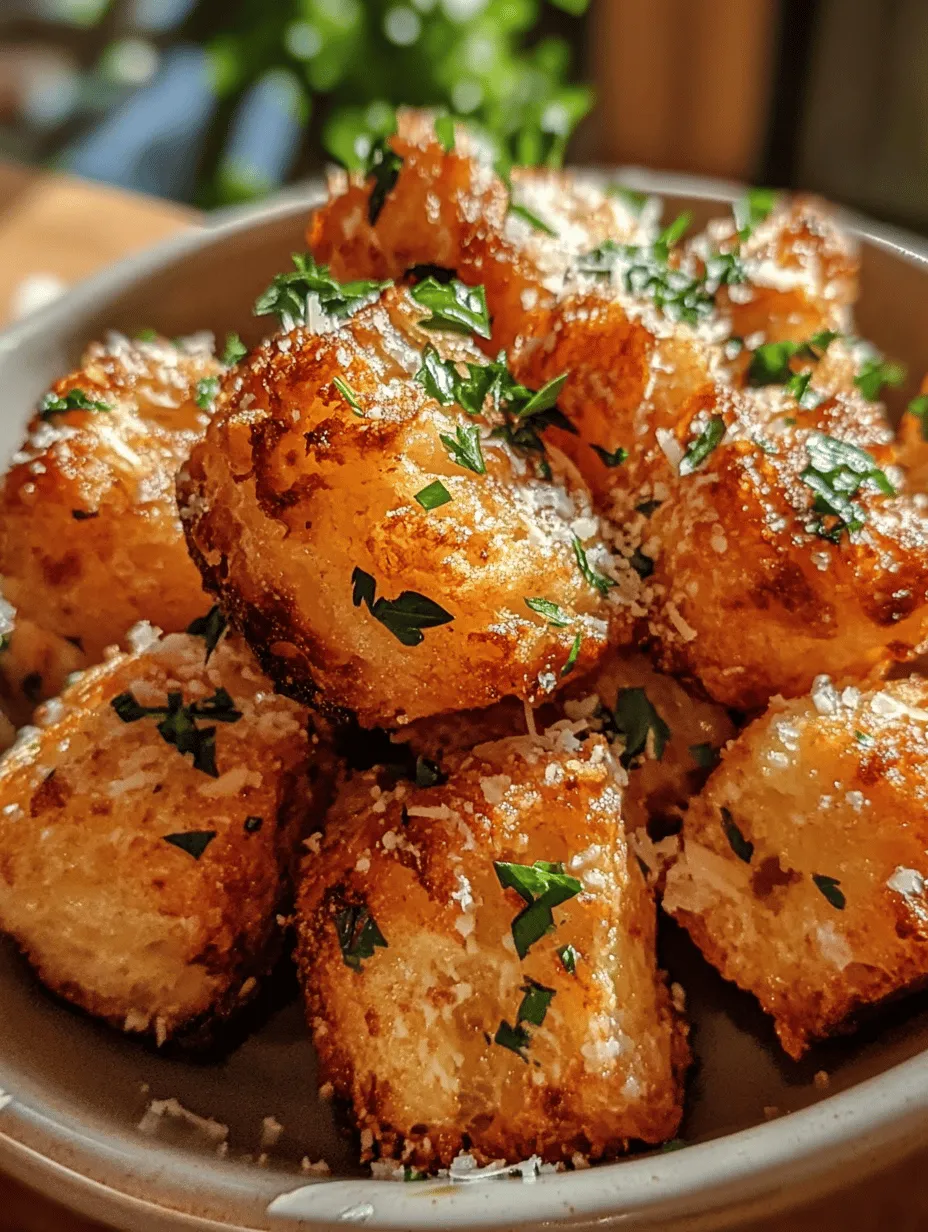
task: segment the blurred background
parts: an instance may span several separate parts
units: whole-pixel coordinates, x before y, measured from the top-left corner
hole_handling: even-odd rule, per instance
[[[390,129],[396,103],[431,104],[472,120],[493,139],[504,157],[533,162],[619,162],[708,173],[778,186],[812,188],[879,217],[928,232],[928,4],[925,0],[0,0],[0,157],[59,169],[207,208],[259,199],[337,159],[351,166],[375,136]]]

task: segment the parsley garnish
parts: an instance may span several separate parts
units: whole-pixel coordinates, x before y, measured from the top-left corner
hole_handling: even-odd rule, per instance
[[[906,376],[906,369],[902,365],[877,358],[865,360],[854,379],[854,383],[867,401],[879,401],[883,386],[898,387],[904,383]]]
[[[627,188],[619,184],[614,184],[607,187],[606,191],[608,195],[618,197],[636,217],[641,215],[650,198],[648,194]]]
[[[751,862],[755,846],[745,838],[738,826],[734,821],[731,812],[723,806],[720,811],[722,829],[734,854],[746,864]]]
[[[528,905],[512,921],[512,936],[520,959],[524,959],[530,947],[554,928],[553,908],[582,892],[582,883],[564,872],[564,864],[537,861],[531,866],[502,862],[494,862],[494,869],[502,887],[515,889]]]
[[[835,331],[820,331],[801,343],[786,341],[768,343],[759,347],[752,353],[751,362],[747,372],[747,382],[754,387],[772,384],[786,384],[793,374],[790,363],[793,358],[803,358],[817,361],[824,355],[828,347],[838,336]]]
[[[341,378],[335,377],[332,382],[338,392],[348,404],[356,416],[360,417],[364,417],[364,411],[358,400],[356,395],[349,385]]]
[[[606,467],[611,468],[617,467],[624,463],[628,457],[628,450],[620,446],[611,452],[596,444],[591,444],[591,447]]]
[[[578,955],[573,945],[568,944],[558,949],[557,953],[566,972],[572,975],[576,974],[576,963]]]
[[[259,832],[262,828],[263,824],[263,818],[256,815],[251,815],[246,818],[244,825],[245,832],[250,834]]]
[[[449,405],[457,401],[457,389],[462,380],[455,364],[451,361],[444,361],[433,346],[427,345],[422,352],[422,364],[414,377],[423,387],[429,395],[442,405]]]
[[[513,1028],[505,1019],[496,1030],[493,1042],[514,1052],[525,1060],[524,1051],[530,1044],[530,1036],[526,1029],[518,1025]]]
[[[208,662],[211,655],[216,648],[229,623],[218,605],[214,605],[205,616],[195,618],[186,629],[187,633],[196,636],[200,636],[204,638],[206,646],[205,662]]]
[[[508,212],[522,219],[535,229],[555,238],[558,236],[558,231],[553,228],[542,219],[523,205],[510,202]]]
[[[237,333],[231,332],[226,335],[225,347],[221,359],[221,363],[228,367],[232,366],[240,361],[246,355],[248,350]]]
[[[569,674],[573,669],[577,661],[582,644],[582,634],[578,631],[575,636],[567,659],[560,673],[562,678]]]
[[[38,410],[42,419],[48,420],[54,415],[60,414],[73,410],[84,410],[96,412],[111,412],[114,407],[103,401],[91,400],[83,390],[78,388],[72,388],[63,397],[51,392],[45,395],[41,401]]]
[[[431,311],[432,316],[421,322],[422,327],[429,329],[447,330],[467,334],[473,333],[488,340],[491,335],[490,318],[483,286],[470,287],[456,278],[443,284],[432,277],[427,277],[412,288],[410,294],[417,303]]]
[[[733,205],[733,212],[739,241],[744,242],[758,225],[766,220],[776,205],[778,197],[777,191],[769,188],[753,187]]]
[[[720,751],[710,743],[706,742],[689,746],[689,752],[697,766],[704,769],[714,768],[720,760]]]
[[[276,314],[284,330],[288,332],[307,323],[310,299],[315,298],[323,312],[337,318],[345,318],[377,298],[383,289],[391,285],[391,281],[361,280],[343,283],[331,277],[328,265],[318,265],[312,255],[307,253],[294,253],[291,257],[296,270],[276,275],[268,289],[255,301],[254,312],[257,316]]]
[[[920,426],[922,439],[928,441],[928,394],[923,394],[916,397],[908,404],[907,411],[914,416],[920,421]]]
[[[395,599],[375,598],[376,583],[371,575],[356,567],[352,572],[353,603],[356,608],[365,602],[372,616],[387,628],[403,645],[411,647],[421,644],[424,636],[421,630],[437,627],[450,622],[455,618],[438,604],[415,591],[404,591]]]
[[[785,383],[785,391],[795,398],[801,408],[805,410],[814,410],[824,401],[825,395],[811,388],[812,373],[807,371],[802,373],[793,373]]]
[[[530,1034],[521,1024],[528,1023],[534,1026],[542,1026],[551,1002],[557,991],[528,978],[521,988],[524,995],[518,1011],[515,1028],[503,1020],[494,1037],[494,1042],[519,1054],[525,1061],[524,1050],[530,1043]]]
[[[570,622],[570,618],[558,604],[544,598],[525,598],[525,604],[529,609],[543,616],[551,626],[559,628],[567,627]]]
[[[431,511],[449,502],[453,499],[441,480],[435,480],[415,494],[414,498],[425,511]]]
[[[589,563],[586,551],[577,536],[572,537],[572,544],[576,560],[581,573],[588,584],[599,592],[600,596],[605,596],[616,583],[611,579],[595,571]]]
[[[134,336],[135,340],[141,342],[149,343],[157,341],[159,336],[157,330],[152,327],[143,327],[136,332]]]
[[[707,424],[695,441],[690,444],[679,465],[679,475],[684,476],[693,473],[718,446],[725,434],[726,426],[723,417],[719,415],[713,415],[709,420]]]
[[[859,743],[865,747],[872,746],[875,742],[872,736],[860,730],[855,730],[855,738]]]
[[[236,722],[242,718],[241,712],[235,709],[232,697],[220,686],[212,697],[184,705],[181,691],[168,691],[167,705],[150,707],[140,705],[131,691],[124,692],[111,700],[111,706],[123,722],[130,723],[151,716],[162,716],[157,726],[158,732],[166,742],[176,747],[181,754],[193,754],[193,767],[213,777],[219,777],[215,759],[215,727],[197,728],[196,720],[205,719],[229,723]]]
[[[216,836],[217,831],[188,831],[163,836],[166,842],[175,846],[186,852],[196,860],[200,859],[206,849]]]
[[[830,876],[818,874],[813,874],[812,879],[815,885],[830,904],[838,910],[844,910],[846,903],[846,898],[840,888],[840,880]]]
[[[434,760],[421,756],[417,756],[413,775],[416,786],[422,788],[427,788],[443,784],[446,780],[446,776]]]
[[[374,182],[368,202],[368,216],[371,226],[375,225],[390,193],[396,184],[404,161],[390,146],[388,137],[382,136],[372,143],[364,170],[365,179],[373,177]]]
[[[443,115],[436,118],[434,124],[436,138],[446,153],[452,152],[455,148],[455,125],[453,117],[449,115]]]
[[[375,947],[388,948],[388,944],[374,919],[365,905],[355,904],[346,906],[335,914],[335,927],[344,963],[360,973],[362,960],[372,958]]]
[[[196,405],[202,410],[210,410],[219,391],[219,377],[203,377],[197,382],[195,398]]]
[[[883,471],[877,467],[875,459],[864,450],[816,431],[810,434],[806,442],[809,464],[799,477],[815,494],[812,510],[821,516],[814,520],[809,528],[815,533],[834,542],[838,542],[844,529],[850,532],[860,530],[866,519],[864,510],[851,499],[865,482],[869,482],[885,495],[895,495],[895,489]],[[837,520],[834,524],[826,526],[824,516],[834,516]]]
[[[619,689],[614,709],[607,719],[607,724],[616,734],[624,737],[624,750],[620,757],[620,763],[628,769],[634,760],[646,752],[650,734],[655,761],[662,760],[666,744],[673,733],[648,698],[643,687]]]
[[[485,474],[486,470],[480,442],[480,431],[478,425],[457,425],[454,437],[440,432],[439,438],[453,460],[456,464],[477,474]]]

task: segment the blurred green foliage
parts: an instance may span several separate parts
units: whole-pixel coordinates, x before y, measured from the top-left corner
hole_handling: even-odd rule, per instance
[[[252,85],[272,73],[285,90],[303,132],[302,163],[317,161],[319,143],[328,155],[352,168],[362,164],[374,139],[392,131],[396,105],[428,105],[466,119],[488,136],[502,162],[560,164],[571,132],[592,104],[590,89],[570,82],[571,48],[566,38],[538,33],[546,6],[580,18],[589,0],[584,0],[439,0],[242,0],[222,7],[221,32],[209,32],[211,6],[198,5],[187,30],[206,46],[214,88],[221,102],[211,170],[206,171],[202,198],[209,205],[252,199],[266,190],[222,153],[222,124]]]

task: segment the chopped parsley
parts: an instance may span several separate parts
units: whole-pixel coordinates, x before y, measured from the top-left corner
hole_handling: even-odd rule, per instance
[[[577,536],[572,535],[572,544],[576,561],[582,575],[587,583],[599,592],[600,596],[605,596],[616,583],[611,579],[595,571],[589,563],[586,551]]]
[[[208,846],[216,837],[217,831],[188,831],[163,836],[164,841],[184,851],[196,860],[200,859]]]
[[[201,409],[207,411],[211,409],[219,390],[219,377],[212,376],[200,379],[196,384],[195,403]]]
[[[208,663],[209,659],[219,643],[228,625],[228,621],[218,605],[214,605],[206,615],[194,619],[186,629],[187,634],[204,637],[206,649],[205,662]]]
[[[751,362],[747,371],[747,381],[752,387],[774,384],[786,384],[792,376],[791,362],[794,358],[819,360],[831,344],[839,335],[835,331],[821,330],[802,343],[786,341],[768,343],[759,347],[752,353]]]
[[[582,891],[582,883],[564,872],[564,864],[536,861],[531,866],[502,862],[494,862],[493,868],[502,887],[514,889],[528,905],[512,921],[512,935],[519,958],[524,959],[530,947],[555,928],[552,908],[567,901]]]
[[[420,788],[427,788],[443,784],[446,780],[446,776],[434,760],[421,756],[417,756],[415,763],[413,776],[416,786]]]
[[[619,689],[613,712],[605,712],[606,722],[605,727],[616,735],[624,737],[624,749],[620,757],[621,763],[627,770],[636,759],[648,752],[649,737],[654,759],[658,761],[662,760],[666,745],[672,734],[670,729],[648,698],[644,689],[640,687]]]
[[[238,334],[233,331],[227,334],[223,353],[221,357],[221,363],[228,367],[233,366],[246,356],[249,351]]]
[[[718,764],[721,752],[710,743],[706,742],[689,746],[689,753],[698,767],[705,769],[712,769]]]
[[[812,373],[808,371],[800,373],[793,373],[785,383],[785,391],[796,399],[801,409],[808,410],[815,410],[825,399],[825,395],[810,387],[812,377]]]
[[[342,397],[348,404],[354,414],[359,417],[366,417],[363,408],[358,400],[357,396],[350,386],[340,377],[334,377],[332,383],[335,388]]]
[[[525,604],[529,609],[543,616],[551,626],[559,628],[567,627],[570,623],[570,616],[557,604],[544,598],[525,598]]]
[[[838,542],[844,531],[853,532],[861,529],[866,519],[864,510],[851,499],[866,482],[885,495],[895,495],[895,488],[870,454],[863,449],[818,432],[810,434],[806,442],[809,464],[800,475],[801,480],[815,493],[813,512],[819,516],[810,523],[809,529],[823,538]],[[826,518],[835,518],[834,522],[826,522]]]
[[[768,217],[777,203],[778,193],[775,189],[753,187],[733,205],[733,213],[739,241],[743,242],[750,236],[754,229]]]
[[[908,413],[919,419],[922,439],[928,441],[928,394],[921,394],[910,401],[907,407]]]
[[[449,405],[457,401],[457,392],[462,380],[454,361],[444,361],[433,346],[427,345],[422,352],[422,365],[416,373],[415,378],[428,394],[442,405]]]
[[[560,675],[562,678],[566,676],[573,670],[578,658],[582,644],[582,634],[578,631],[575,635],[567,660],[561,670]]]
[[[576,964],[578,955],[576,950],[573,945],[569,944],[559,948],[557,952],[565,971],[572,975],[576,974]]]
[[[611,452],[600,446],[592,443],[591,447],[606,467],[613,468],[620,466],[628,459],[628,450],[620,446]]]
[[[530,1037],[528,1031],[519,1025],[513,1026],[504,1020],[497,1029],[493,1038],[493,1042],[517,1054],[525,1061],[524,1050],[530,1045]]]
[[[415,494],[414,498],[425,511],[431,511],[449,502],[453,499],[441,480],[435,480]]]
[[[450,331],[467,334],[473,333],[488,340],[491,335],[491,324],[483,286],[470,287],[456,278],[444,283],[428,276],[411,289],[412,298],[423,307],[431,311],[432,316],[421,323],[424,328]]]
[[[371,575],[356,567],[352,572],[353,603],[356,608],[365,602],[371,615],[388,629],[403,645],[411,647],[422,643],[424,636],[422,630],[437,627],[450,622],[455,618],[438,604],[415,591],[404,591],[395,599],[375,598],[376,583]]]
[[[867,747],[873,746],[875,742],[872,736],[860,730],[855,730],[855,738],[862,746]]]
[[[523,205],[510,202],[508,212],[522,219],[535,229],[548,235],[556,238],[559,232]]]
[[[371,226],[375,225],[386,202],[386,198],[395,186],[403,165],[403,158],[391,148],[388,136],[383,136],[372,143],[363,171],[366,179],[373,178],[373,185],[368,202],[368,216]]]
[[[245,818],[244,828],[245,832],[250,834],[259,832],[263,826],[263,818],[256,815],[251,815]]]
[[[754,845],[746,839],[733,819],[731,812],[723,806],[720,810],[721,814],[721,823],[723,831],[734,854],[745,863],[751,863],[754,851]]]
[[[54,415],[65,413],[72,410],[83,410],[95,412],[112,412],[113,406],[103,401],[90,399],[86,393],[80,388],[72,388],[63,397],[51,392],[45,395],[39,404],[38,411],[41,418],[47,421]]]
[[[631,189],[618,184],[614,184],[607,187],[606,191],[608,195],[618,197],[634,216],[640,217],[650,198],[648,194]]]
[[[159,336],[157,330],[152,327],[143,327],[136,332],[134,336],[135,340],[140,342],[147,343],[157,342]]]
[[[719,415],[713,415],[709,420],[705,427],[696,439],[690,444],[679,465],[679,475],[684,476],[693,473],[718,446],[726,432],[726,426],[723,417]]]
[[[168,691],[166,706],[143,707],[129,690],[111,699],[111,705],[120,719],[127,724],[146,717],[159,716],[158,731],[164,740],[175,747],[182,754],[193,754],[193,767],[215,778],[219,777],[215,757],[215,727],[197,727],[197,720],[231,723],[239,721],[243,714],[235,708],[232,698],[225,689],[220,687],[211,698],[184,705],[181,691]]]
[[[390,281],[360,280],[343,283],[332,277],[328,265],[318,265],[310,253],[294,253],[291,258],[296,269],[275,276],[270,286],[256,299],[253,313],[258,316],[273,314],[277,316],[283,329],[288,332],[307,323],[310,301],[316,300],[323,312],[342,320],[375,300],[386,287],[392,285]]]
[[[480,428],[476,425],[457,425],[454,436],[440,432],[439,438],[453,460],[456,464],[477,474],[486,474],[486,469],[480,442]]]
[[[906,376],[905,366],[874,357],[864,361],[854,379],[854,383],[867,401],[879,401],[884,386],[899,387],[904,383]]]
[[[434,124],[436,137],[446,154],[455,150],[455,123],[453,117],[449,115],[443,115],[436,118]]]
[[[846,903],[846,898],[840,888],[840,880],[830,876],[818,874],[812,874],[812,880],[816,887],[833,907],[838,910],[844,910]]]
[[[495,1043],[517,1053],[525,1060],[524,1051],[531,1042],[531,1035],[522,1024],[527,1023],[533,1026],[542,1026],[551,1002],[557,991],[528,978],[522,986],[523,998],[517,1013],[516,1023],[514,1027],[504,1020],[499,1027],[494,1038]]]
[[[388,948],[388,944],[376,922],[366,906],[362,904],[347,905],[336,913],[334,917],[336,932],[344,963],[354,970],[360,972],[362,960],[373,957],[375,947]]]

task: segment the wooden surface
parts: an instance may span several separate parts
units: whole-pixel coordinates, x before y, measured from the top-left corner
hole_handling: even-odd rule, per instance
[[[0,321],[6,322],[20,282],[39,273],[71,282],[132,251],[148,245],[196,221],[193,215],[177,206],[62,177],[48,177],[0,164]],[[753,1224],[743,1232],[913,1232],[928,1231],[928,1153],[872,1182],[855,1186],[849,1176],[848,1187],[839,1194],[794,1214]],[[15,1183],[0,1176],[0,1232],[101,1232],[100,1226],[71,1215]]]

